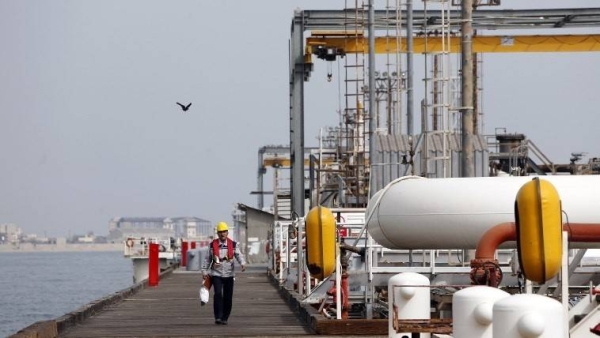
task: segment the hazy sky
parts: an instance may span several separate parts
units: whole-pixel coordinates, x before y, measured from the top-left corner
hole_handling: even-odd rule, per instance
[[[15,223],[27,232],[57,236],[90,231],[106,235],[108,221],[114,216],[198,216],[212,221],[229,220],[235,204],[239,202],[256,207],[256,197],[249,193],[256,189],[257,150],[264,145],[288,145],[289,118],[288,45],[293,9],[343,9],[344,1],[197,1],[120,0],[86,1],[0,0],[0,223]],[[495,127],[506,127],[509,132],[524,132],[556,163],[566,163],[572,151],[583,151],[600,157],[598,98],[600,91],[600,55],[593,53],[571,54],[505,54],[484,56],[484,101],[486,133],[493,133]],[[327,83],[325,62],[317,62],[311,80],[306,85],[306,144],[314,147],[320,127],[337,124],[338,92],[337,78]],[[502,0],[503,8],[559,7],[568,2]],[[415,75],[415,103],[422,99],[421,75]],[[597,1],[569,1],[569,7],[597,7]],[[186,114],[174,102],[194,103]],[[383,9],[386,1],[376,1],[377,9]],[[581,32],[598,34],[600,29],[589,29]]]

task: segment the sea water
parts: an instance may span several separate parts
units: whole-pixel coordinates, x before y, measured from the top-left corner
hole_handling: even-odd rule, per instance
[[[12,252],[8,253],[0,253],[0,337],[6,337],[38,321],[55,319],[95,300],[104,297],[131,286],[133,282],[133,269],[131,260],[123,257],[123,252]]]

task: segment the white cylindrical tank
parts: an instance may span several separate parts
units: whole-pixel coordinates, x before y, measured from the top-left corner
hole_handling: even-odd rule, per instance
[[[400,338],[410,336],[410,333],[397,333],[393,326],[393,322],[395,318],[402,319],[431,319],[430,300],[430,282],[428,278],[420,274],[411,272],[404,272],[391,277],[388,282],[388,304],[389,322],[388,327],[389,337]],[[421,333],[421,337],[425,338],[429,338],[431,334],[425,333]]]
[[[566,331],[566,321],[561,303],[551,298],[544,296],[532,294],[519,294],[499,300],[493,305],[493,338],[563,338]]]
[[[493,327],[492,323],[493,315],[493,306],[496,301],[510,296],[510,294],[496,288],[485,286],[473,286],[461,290],[454,293],[452,303],[453,325],[453,337],[458,338],[493,338]]]
[[[514,206],[517,193],[524,183],[530,181],[533,177],[487,177],[465,178],[439,178],[429,179],[413,176],[408,176],[395,181],[376,193],[369,203],[366,214],[367,228],[374,240],[387,248],[396,249],[475,249],[479,240],[486,231],[499,223],[515,221]],[[560,175],[539,177],[551,182],[559,193],[562,203],[562,207],[571,223],[600,223],[600,201],[597,197],[597,193],[600,189],[600,175]],[[600,247],[600,244],[582,243],[571,247]]]

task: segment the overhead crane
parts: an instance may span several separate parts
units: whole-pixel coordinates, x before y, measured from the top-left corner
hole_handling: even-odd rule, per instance
[[[313,69],[312,57],[313,53],[321,53],[321,58],[331,61],[335,60],[336,54],[363,53],[368,50],[368,43],[364,36],[359,36],[353,26],[348,26],[348,22],[359,22],[358,14],[352,11],[342,10],[297,10],[292,20],[290,42],[290,154],[292,159],[291,177],[292,199],[293,210],[304,213],[304,191],[303,158],[295,155],[304,153],[304,82],[308,80]],[[561,9],[485,10],[478,9],[472,12],[471,20],[473,29],[480,33],[486,31],[543,29],[550,30],[572,28],[600,28],[600,8],[559,8]],[[572,52],[599,51],[600,35],[593,34],[579,35],[553,35],[540,36],[530,35],[474,35],[472,53],[511,52]],[[376,30],[387,30],[392,24],[406,27],[408,23],[406,16],[386,10],[374,10],[372,27]],[[415,32],[426,31],[426,27],[435,27],[443,19],[435,12],[413,10],[411,22]],[[413,53],[424,53],[427,41],[427,51],[432,53],[442,51],[441,38],[434,36],[422,36],[413,33]],[[375,39],[375,53],[406,50],[405,45],[395,49],[390,43],[395,43],[394,38],[387,37]],[[305,31],[315,32],[320,30],[337,31],[338,35],[333,34],[309,37],[305,42]],[[459,52],[459,38],[451,36],[446,51]],[[460,32],[462,20],[450,20],[449,31]],[[449,18],[461,18],[461,11],[453,10],[449,12]],[[352,37],[339,35],[347,30],[354,31]],[[326,47],[331,47],[329,52]]]
[[[586,34],[584,35],[504,35],[500,36],[480,35],[473,37],[473,53],[505,53],[528,52],[600,52],[600,34]],[[369,51],[367,38],[363,36],[357,36],[353,33],[345,34],[338,32],[312,32],[312,36],[306,38],[306,53],[314,54],[323,59],[328,60],[335,55],[341,55],[353,53],[364,53]],[[415,36],[413,40],[413,49],[415,53],[429,53],[446,51],[458,54],[461,50],[461,40],[459,36],[451,36],[448,41],[442,41],[442,37],[434,36]],[[375,54],[383,54],[393,52],[406,52],[405,38],[402,39],[399,47],[395,37],[375,37]]]
[[[473,29],[478,31],[487,30],[515,30],[579,28],[598,28],[600,23],[600,8],[559,8],[555,9],[478,9],[473,11],[472,16]],[[302,31],[327,30],[333,30],[342,31],[348,27],[347,22],[351,20],[357,20],[355,11],[340,10],[300,10],[295,13],[292,24],[301,26]],[[396,23],[403,27],[407,27],[407,15],[397,17],[395,11],[381,10],[374,10],[374,29],[379,30],[389,29],[391,23]],[[413,10],[413,26],[416,31],[426,26],[432,26],[440,23],[441,19],[438,11]],[[454,20],[450,23],[452,31],[460,29],[461,20]],[[449,10],[450,18],[461,18],[461,10]]]

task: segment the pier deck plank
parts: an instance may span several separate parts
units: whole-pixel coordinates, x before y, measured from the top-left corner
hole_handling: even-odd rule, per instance
[[[118,303],[109,306],[83,322],[60,333],[59,337],[180,337],[207,336],[299,336],[312,334],[309,327],[300,320],[278,293],[276,287],[271,284],[265,270],[250,269],[243,273],[237,273],[234,291],[233,309],[227,326],[214,324],[212,296],[207,305],[201,307],[198,296],[202,276],[198,273],[175,272],[160,280],[159,286],[146,288]]]

